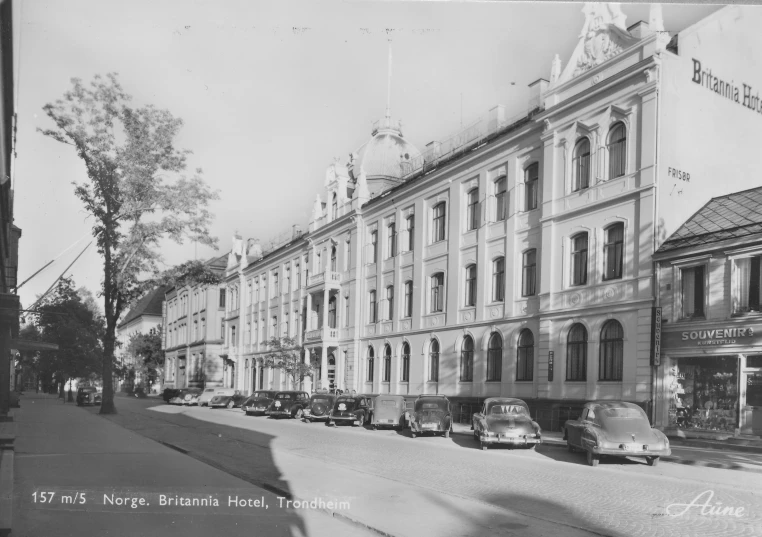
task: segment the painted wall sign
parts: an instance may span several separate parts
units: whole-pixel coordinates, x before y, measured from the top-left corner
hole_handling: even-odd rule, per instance
[[[672,167],[668,167],[667,175],[671,178],[677,179],[683,181],[690,182],[690,173],[686,172],[687,171],[677,169]]]
[[[663,332],[662,347],[671,349],[685,347],[721,347],[730,345],[741,346],[758,345],[762,344],[762,324],[729,326],[717,326],[709,328],[701,328],[677,331]]]
[[[762,114],[762,101],[760,100],[759,91],[753,94],[753,87],[741,82],[741,86],[736,85],[734,80],[728,81],[713,74],[711,68],[703,68],[701,62],[693,57],[693,71],[692,82],[700,85],[714,92],[720,96],[739,104],[755,112]]]
[[[553,381],[554,358],[554,351],[549,351],[548,356],[548,381]]]
[[[662,311],[661,307],[654,307],[652,310],[652,320],[651,343],[651,365],[658,366],[661,362],[660,358],[661,346],[661,329]]]

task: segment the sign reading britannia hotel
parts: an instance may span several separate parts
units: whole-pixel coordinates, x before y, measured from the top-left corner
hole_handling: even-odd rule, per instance
[[[762,337],[762,327],[746,317],[683,318],[663,302],[667,293],[652,256],[710,198],[758,185],[762,121],[745,106],[746,88],[761,88],[762,9],[741,6],[723,7],[695,25],[670,36],[664,29],[659,4],[651,5],[649,20],[629,22],[618,4],[585,4],[578,22],[583,28],[575,48],[548,58],[548,77],[529,83],[529,109],[497,105],[461,133],[431,133],[434,143],[409,140],[388,108],[359,149],[335,148],[344,158],[326,160],[324,191],[317,192],[309,229],[264,252],[255,240],[235,236],[226,269],[223,352],[236,387],[244,391],[292,388],[286,376],[261,365],[269,338],[289,335],[305,346],[305,360],[314,360],[315,372],[300,386],[307,391],[322,388],[408,395],[435,393],[448,395],[458,409],[492,395],[523,397],[542,428],[558,430],[569,410],[593,399],[630,400],[649,410],[657,427],[677,426],[676,410],[669,403],[672,370],[703,380],[704,365],[694,365],[708,352],[720,353],[708,370],[728,374],[718,411],[738,389],[750,362],[738,358]],[[652,362],[652,309],[663,306],[660,359]],[[714,76],[739,89],[739,102],[714,89]],[[702,274],[670,276],[671,292]],[[712,287],[698,300],[719,301],[721,285],[711,279]],[[725,428],[744,428],[737,401],[735,422],[725,415]]]

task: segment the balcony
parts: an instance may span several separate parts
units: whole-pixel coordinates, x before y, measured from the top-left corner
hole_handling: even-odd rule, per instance
[[[315,274],[309,277],[307,285],[309,289],[325,285],[331,288],[339,289],[342,276],[341,272],[326,271],[321,273]]]
[[[339,338],[339,329],[335,328],[324,327],[319,329],[307,331],[305,334],[305,341],[309,343],[318,342],[336,342]]]

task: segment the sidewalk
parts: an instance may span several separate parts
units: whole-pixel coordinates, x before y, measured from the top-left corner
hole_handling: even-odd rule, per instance
[[[125,429],[71,404],[64,404],[54,396],[31,394],[22,398],[22,407],[14,412],[16,435],[12,537],[20,537],[48,535],[81,537],[89,535],[186,537],[201,535],[249,536],[255,527],[259,534],[271,536],[318,535],[358,536],[358,528],[332,518],[319,511],[279,508],[278,495],[259,488],[190,457],[180,456],[176,451]],[[173,505],[166,499],[187,500],[190,506]],[[237,502],[252,499],[246,507]],[[280,488],[288,492],[288,485],[282,484]]]

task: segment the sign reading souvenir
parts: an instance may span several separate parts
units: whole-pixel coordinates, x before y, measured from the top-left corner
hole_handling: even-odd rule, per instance
[[[549,351],[548,356],[548,382],[553,381],[554,358],[554,351]]]
[[[747,346],[762,344],[762,324],[751,325],[747,324],[729,327],[725,326],[718,326],[696,329],[664,332],[662,344],[670,349],[685,347],[703,347]]]
[[[661,326],[662,312],[661,307],[654,307],[652,310],[652,320],[651,343],[651,365],[656,366],[660,365],[661,361],[660,359],[661,343]]]

